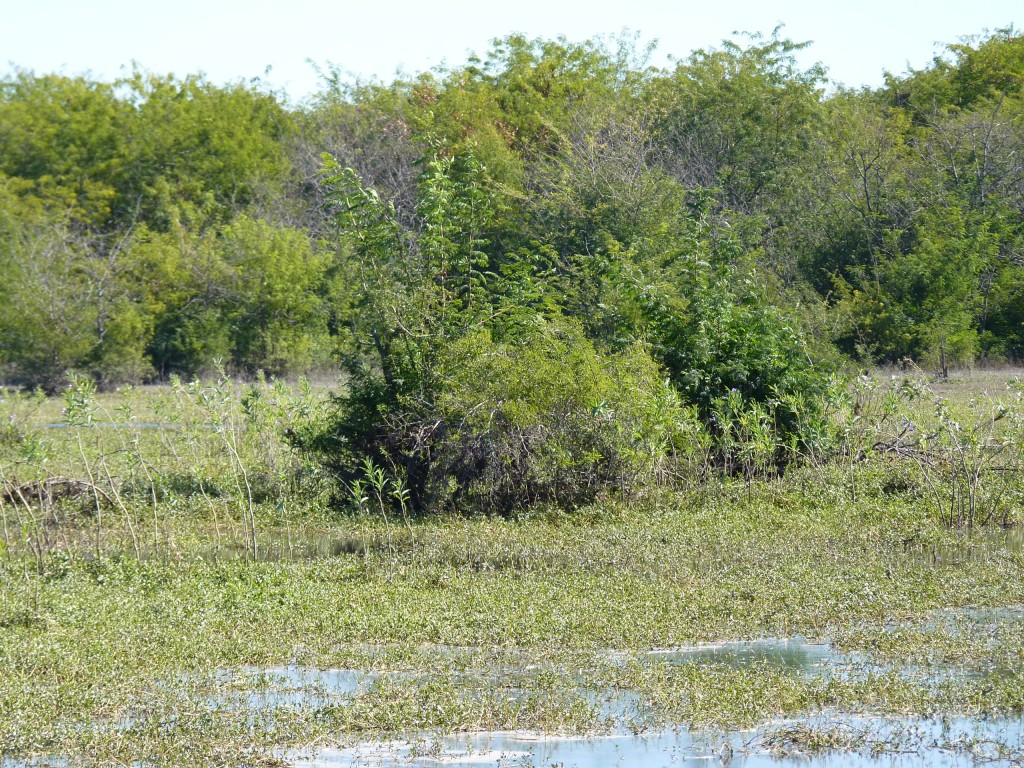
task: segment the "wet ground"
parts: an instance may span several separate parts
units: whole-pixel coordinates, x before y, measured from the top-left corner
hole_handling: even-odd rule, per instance
[[[950,721],[915,719],[872,719],[851,715],[833,714],[776,723],[755,731],[724,734],[690,732],[684,729],[669,729],[651,734],[619,734],[588,738],[543,737],[531,734],[493,733],[375,743],[319,750],[316,754],[290,756],[302,768],[338,768],[342,766],[384,768],[403,766],[474,765],[507,768],[641,766],[648,768],[714,768],[725,765],[747,768],[834,768],[919,766],[1020,765],[1021,720],[983,721],[960,719]],[[788,745],[775,734],[798,731],[807,727],[849,735],[863,745],[856,750],[813,754]],[[1016,757],[1006,752],[1008,743],[1016,747]]]
[[[360,741],[340,736],[338,742],[313,749],[280,751],[279,756],[297,768],[389,768],[464,765],[512,768],[624,766],[714,768],[727,765],[748,768],[897,768],[908,766],[1024,765],[1024,718],[904,717],[875,717],[857,713],[833,711],[769,722],[747,731],[692,730],[679,726],[651,728],[643,724],[641,697],[632,691],[618,689],[594,690],[592,682],[584,694],[607,725],[601,732],[580,737],[527,732],[493,732],[450,734],[428,732],[407,734],[398,739]],[[369,692],[384,679],[422,681],[431,678],[422,661],[432,657],[440,667],[461,666],[459,674],[498,681],[512,675],[526,686],[531,676],[551,668],[543,664],[518,665],[516,651],[487,652],[449,647],[419,649],[417,657],[406,660],[405,671],[368,671],[303,667],[246,667],[218,671],[203,680],[210,695],[203,701],[207,708],[249,711],[346,705]],[[809,678],[859,674],[884,668],[863,655],[842,653],[827,644],[792,639],[721,643],[645,652],[603,651],[594,655],[594,667],[655,664],[774,668]],[[935,623],[968,620],[978,622],[1021,620],[1024,609],[1011,609],[938,612]],[[389,648],[368,646],[355,649],[372,666],[388,667]],[[68,765],[63,760],[0,760],[0,768]],[[946,679],[956,671],[938,670]]]
[[[461,734],[420,733],[393,740],[347,743],[281,755],[298,768],[313,768],[487,765],[499,768],[630,766],[715,766],[830,768],[918,766],[1021,765],[1024,758],[1024,721],[1020,718],[987,719],[971,718],[871,717],[856,713],[830,712],[766,723],[753,730],[724,732],[716,730],[691,731],[679,726],[653,730],[637,729],[638,696],[630,691],[609,691],[587,695],[613,726],[605,733],[577,738],[526,732],[496,732]],[[840,653],[829,646],[798,639],[763,640],[659,650],[641,654],[608,651],[598,655],[598,663],[654,663],[745,666],[753,664],[770,665],[811,677],[854,674],[870,665],[863,656]],[[307,706],[365,693],[381,676],[352,670],[320,670],[286,667],[271,669],[246,669],[231,673],[253,681],[252,675],[263,675],[270,687],[246,703]],[[457,650],[445,649],[441,656],[457,655]],[[990,614],[976,611],[980,621]],[[1018,610],[993,612],[999,616]]]

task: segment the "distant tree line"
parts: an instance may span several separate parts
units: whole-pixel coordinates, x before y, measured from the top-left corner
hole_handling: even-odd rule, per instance
[[[681,401],[711,419],[733,391],[766,408],[764,416],[785,434],[807,414],[791,397],[813,390],[811,370],[908,357],[938,366],[1024,357],[1024,38],[1011,28],[957,43],[922,70],[888,78],[881,89],[828,90],[826,69],[796,65],[797,44],[774,33],[696,51],[667,70],[651,67],[632,39],[577,43],[510,36],[461,66],[390,83],[353,83],[329,72],[319,95],[298,108],[257,84],[216,85],[201,77],[163,77],[139,71],[113,82],[16,70],[0,80],[0,370],[6,383],[55,390],[73,370],[105,385],[196,374],[220,360],[231,372],[282,374],[339,364],[388,390],[393,402],[426,397],[427,378],[458,359],[469,335],[509,361],[529,348],[537,366],[561,343],[600,357],[607,376],[639,344]],[[408,453],[415,434],[392,433]],[[369,441],[369,420],[348,438]]]

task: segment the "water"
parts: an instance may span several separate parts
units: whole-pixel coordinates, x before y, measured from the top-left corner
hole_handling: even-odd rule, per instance
[[[145,422],[89,422],[81,427],[87,429],[113,429],[168,430],[175,431],[184,429],[187,427],[179,423]],[[229,430],[242,430],[243,426],[230,424],[224,425],[203,423],[205,424],[190,424],[187,428],[218,431]],[[33,427],[44,429],[70,429],[71,425],[67,422],[34,423]]]
[[[297,768],[425,768],[442,765],[493,766],[497,768],[640,766],[647,768],[720,768],[727,765],[742,768],[899,768],[914,766],[958,767],[971,765],[1024,766],[1024,718],[874,717],[845,712],[828,712],[771,722],[747,731],[689,730],[680,726],[643,731],[636,716],[643,702],[633,691],[586,691],[581,677],[581,691],[613,725],[609,734],[575,737],[526,732],[487,732],[462,734],[412,733],[403,740],[350,741],[313,750],[281,750],[279,755]],[[383,677],[426,680],[425,672],[370,672],[353,669],[319,669],[294,665],[277,667],[243,667],[215,672],[202,704],[211,709],[227,708],[243,712],[272,709],[343,705],[366,693]],[[636,653],[609,651],[597,655],[596,663],[654,663],[746,666],[769,665],[811,677],[855,673],[877,667],[860,656],[841,653],[829,645],[791,639],[722,643]],[[500,679],[506,675],[528,676],[552,667],[519,665],[514,654],[447,647],[425,650],[422,669],[430,656],[443,667],[453,660],[466,663],[467,673]],[[25,768],[67,764],[59,759],[0,760],[0,768]],[[971,612],[980,620],[1021,616],[1021,609]],[[814,750],[805,746],[815,741],[835,748]],[[368,647],[368,654],[385,653],[386,648]]]
[[[293,753],[290,757],[296,768],[397,768],[401,766],[427,768],[440,765],[485,765],[500,768],[529,768],[547,766],[602,768],[609,766],[642,766],[649,768],[715,768],[726,765],[742,768],[863,768],[896,768],[922,766],[1019,765],[1022,736],[1021,720],[937,720],[917,718],[872,719],[850,714],[833,714],[776,723],[753,731],[725,734],[689,732],[685,729],[668,729],[648,734],[617,734],[606,737],[569,738],[520,733],[488,733],[426,738],[410,741],[386,741],[323,749],[314,754]],[[862,746],[856,750],[815,754],[794,750],[787,754],[771,749],[778,729],[797,730],[802,726],[859,737]],[[1017,753],[998,760],[997,742],[1015,749]]]
[[[722,664],[741,667],[756,663],[763,663],[789,670],[799,671],[809,676],[818,676],[838,666],[844,666],[856,660],[854,656],[837,652],[828,643],[811,643],[800,637],[785,639],[766,639],[750,641],[731,642],[652,651],[645,655],[648,659],[673,663]]]
[[[1024,551],[1024,528],[986,528],[972,531],[942,542],[921,547],[916,550],[916,556],[934,565],[960,565],[989,559],[994,555],[1002,557],[1010,564],[1015,562],[1018,569],[1024,564],[1020,560],[1020,556]]]
[[[170,423],[146,422],[91,422],[84,426],[88,428],[111,429],[161,429],[176,430],[181,429],[181,425]],[[71,427],[68,422],[51,422],[34,425],[40,428],[47,429],[67,429]],[[212,425],[200,425],[204,428],[212,428]]]
[[[1019,765],[1024,758],[1022,719],[922,718],[885,718],[833,712],[769,723],[750,731],[691,731],[680,726],[635,734],[629,727],[629,716],[642,705],[637,694],[627,691],[588,694],[602,715],[620,723],[608,736],[569,737],[520,732],[489,732],[457,735],[421,734],[408,739],[358,743],[324,748],[314,752],[292,752],[285,755],[298,768],[398,768],[402,766],[477,765],[501,768],[631,766],[686,768],[715,768],[726,765],[747,768],[835,768],[924,766]],[[634,659],[680,664],[771,665],[810,676],[847,674],[852,667],[866,663],[862,657],[838,652],[830,646],[797,639],[762,640],[658,650],[639,655],[616,652],[601,654],[602,659],[618,664]],[[823,735],[842,748],[815,752],[803,749],[808,732]]]
[[[292,665],[277,667],[243,667],[231,670],[221,670],[215,676],[216,685],[228,691],[208,697],[205,703],[212,708],[244,709],[251,710],[284,706],[293,708],[321,706],[329,702],[336,703],[367,692],[379,676],[372,673],[348,669],[319,669]]]

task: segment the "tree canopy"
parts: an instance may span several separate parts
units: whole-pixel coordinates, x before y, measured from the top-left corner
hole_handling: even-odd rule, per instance
[[[74,370],[107,385],[198,372],[217,362],[238,373],[289,373],[356,360],[372,342],[407,357],[432,354],[412,331],[456,341],[464,328],[488,327],[495,344],[536,316],[564,318],[604,355],[642,343],[682,396],[710,417],[716,400],[733,389],[767,403],[767,370],[802,388],[799,360],[830,365],[912,359],[940,367],[1024,355],[1024,37],[1009,27],[952,44],[927,67],[892,76],[876,90],[829,89],[825,66],[799,67],[795,54],[807,44],[772,35],[738,37],[656,68],[631,36],[583,41],[500,38],[481,58],[388,83],[352,83],[328,72],[321,93],[301,107],[287,107],[279,95],[248,83],[217,85],[200,76],[176,78],[136,70],[114,82],[13,70],[0,82],[0,373],[8,383],[55,389]],[[378,350],[373,366],[401,365]]]

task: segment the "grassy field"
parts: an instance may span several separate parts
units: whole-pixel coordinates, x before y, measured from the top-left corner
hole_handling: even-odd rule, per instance
[[[2,405],[3,538],[0,562],[0,755],[62,759],[73,765],[268,765],[285,763],[290,748],[409,734],[511,730],[587,734],[615,727],[597,701],[604,691],[632,692],[641,705],[618,725],[641,731],[673,724],[727,730],[772,722],[782,716],[826,712],[1019,718],[1024,704],[1024,602],[1018,397],[1010,372],[984,372],[918,385],[913,399],[899,380],[860,381],[847,425],[847,453],[758,481],[716,477],[630,499],[607,499],[578,511],[535,510],[512,519],[485,517],[402,519],[340,511],[329,504],[329,483],[282,439],[282,433],[317,411],[324,392],[310,388],[221,382],[97,396],[81,384],[61,401],[7,393]],[[822,678],[767,664],[673,664],[646,652],[696,643],[797,635],[830,643],[860,660],[842,675]],[[355,669],[374,677],[367,686],[343,693],[316,689],[288,699],[288,684],[266,671],[286,667]],[[823,748],[856,748],[809,732],[799,738]]]

